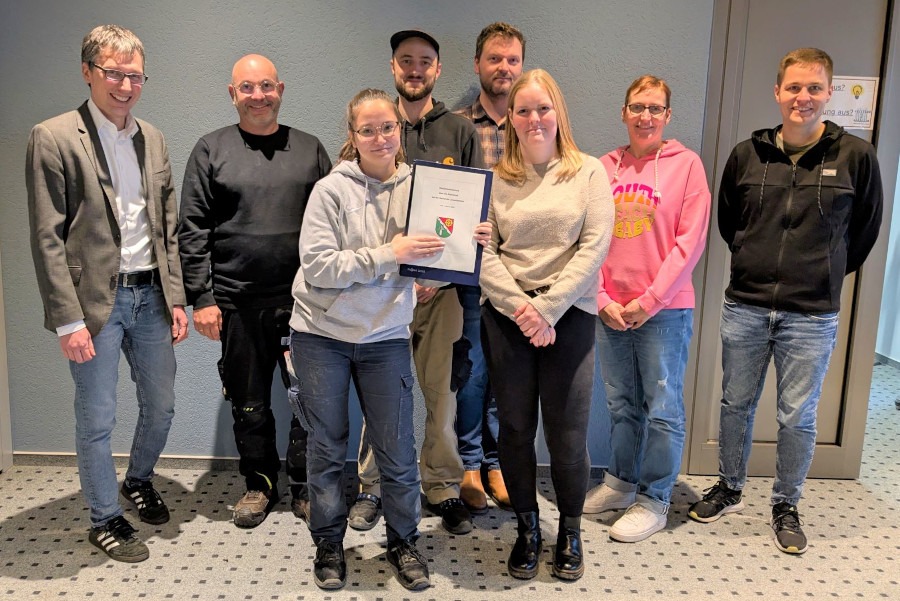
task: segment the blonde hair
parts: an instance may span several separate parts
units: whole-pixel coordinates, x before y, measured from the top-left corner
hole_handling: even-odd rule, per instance
[[[403,121],[397,105],[387,93],[379,89],[367,88],[357,93],[348,104],[346,113],[347,137],[339,152],[339,161],[359,159],[359,152],[353,144],[353,137],[356,117],[359,109],[366,102],[382,100],[392,107],[398,122],[402,126]],[[395,156],[396,163],[405,162],[406,157],[401,143]]]
[[[524,87],[533,84],[537,85],[549,95],[555,111],[557,120],[556,149],[561,161],[560,179],[566,179],[575,176],[583,164],[583,157],[573,138],[566,104],[562,93],[554,79],[544,69],[535,69],[525,72],[513,85],[509,94],[507,122],[505,129],[505,140],[504,155],[494,169],[498,176],[505,180],[523,184],[525,177],[525,163],[516,131],[510,122],[515,105],[516,96]]]

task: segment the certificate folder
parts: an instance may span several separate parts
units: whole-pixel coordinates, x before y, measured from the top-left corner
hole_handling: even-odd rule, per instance
[[[470,285],[478,285],[483,248],[473,239],[476,224],[487,220],[493,172],[488,170],[416,160],[413,164],[407,223],[405,231],[406,235],[436,235],[444,239],[445,247],[440,254],[408,264],[400,264],[399,273],[404,276]]]

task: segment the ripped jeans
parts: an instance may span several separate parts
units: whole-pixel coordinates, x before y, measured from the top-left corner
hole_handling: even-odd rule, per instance
[[[607,472],[622,482],[631,484],[638,495],[637,501],[645,503],[658,513],[667,510],[680,467],[685,435],[685,415],[683,399],[683,385],[693,321],[693,309],[667,309],[659,312],[639,328],[619,332],[607,327],[598,319],[598,351],[611,421],[611,457]]]

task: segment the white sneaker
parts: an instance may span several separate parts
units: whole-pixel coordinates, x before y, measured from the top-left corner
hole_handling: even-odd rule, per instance
[[[584,513],[589,514],[600,513],[611,510],[629,508],[635,501],[636,492],[620,492],[603,483],[593,488],[587,493],[583,509]]]
[[[625,514],[614,523],[608,532],[611,539],[623,542],[638,542],[665,528],[667,521],[667,514],[659,514],[641,504],[635,503],[629,507]]]

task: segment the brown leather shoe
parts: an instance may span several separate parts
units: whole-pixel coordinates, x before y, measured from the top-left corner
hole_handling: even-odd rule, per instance
[[[513,510],[501,470],[496,469],[488,471],[488,490],[491,497],[497,506],[506,510]]]
[[[469,511],[477,514],[486,512],[488,508],[486,495],[482,483],[480,470],[468,470],[464,472],[464,477],[460,487],[460,498],[466,506]]]

